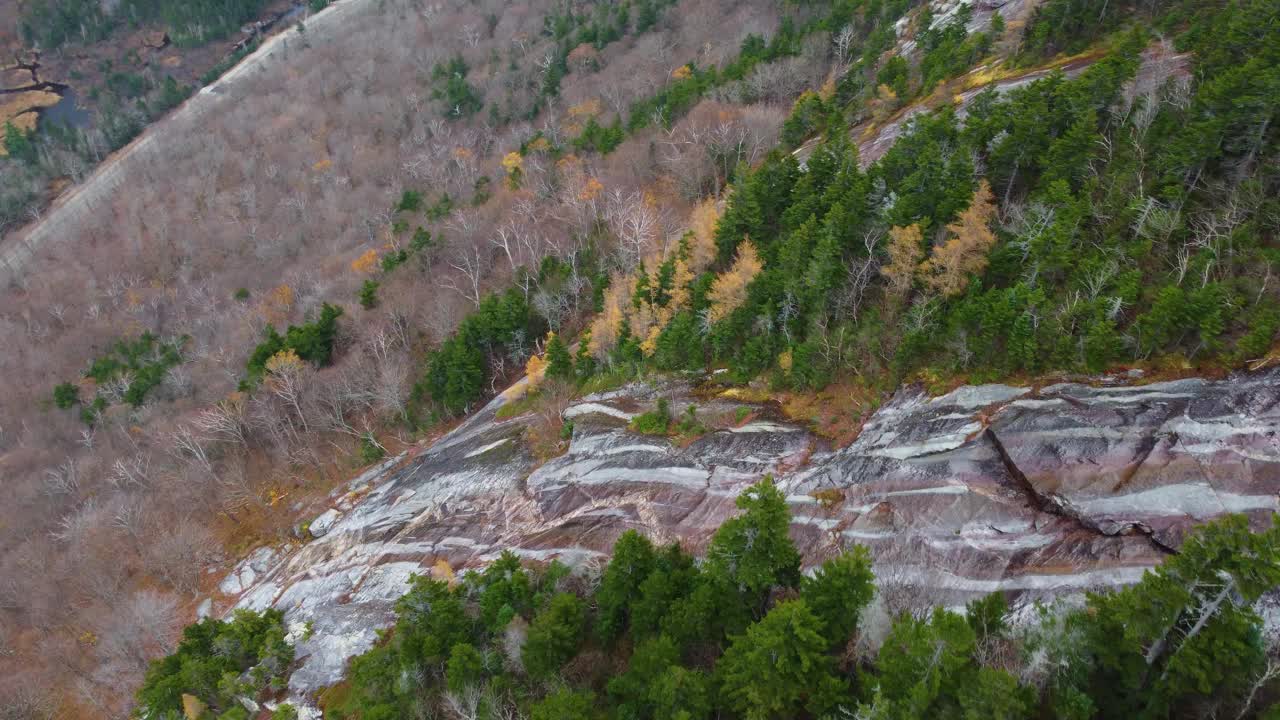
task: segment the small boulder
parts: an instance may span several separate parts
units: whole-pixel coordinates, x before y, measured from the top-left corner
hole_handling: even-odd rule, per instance
[[[339,516],[337,509],[329,509],[317,517],[310,523],[309,528],[310,534],[318,538],[324,535],[333,527]]]
[[[271,569],[272,566],[277,558],[277,553],[275,549],[270,547],[264,546],[254,551],[249,557],[247,562],[249,566],[259,573],[264,573]]]
[[[248,589],[263,575],[270,571],[278,557],[278,552],[274,548],[264,546],[256,550],[234,568],[219,585],[219,590],[225,595],[237,595]]]
[[[146,48],[154,50],[159,50],[169,45],[170,40],[168,34],[162,30],[157,30],[144,33],[141,39],[141,45]]]
[[[227,575],[219,585],[219,591],[225,595],[237,595],[244,591],[245,587],[241,582],[238,571],[233,571]]]

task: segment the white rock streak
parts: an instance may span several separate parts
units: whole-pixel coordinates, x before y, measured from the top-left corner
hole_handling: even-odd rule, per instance
[[[564,413],[576,426],[567,453],[538,465],[523,438],[527,418],[496,419],[501,397],[414,457],[396,457],[334,493],[324,534],[281,558],[264,549],[235,567],[221,585],[240,607],[280,607],[291,623],[312,621],[315,634],[299,645],[300,667],[290,679],[290,697],[299,699],[339,679],[347,660],[376,642],[376,630],[394,621],[394,602],[411,580],[444,560],[455,570],[485,565],[507,549],[528,560],[597,564],[621,531],[638,527],[659,542],[680,541],[697,552],[725,519],[738,512],[733,499],[765,473],[772,473],[793,507],[792,535],[809,567],[856,542],[868,546],[882,576],[932,603],[959,607],[977,594],[1001,590],[1019,593],[1019,602],[1072,596],[1088,588],[1134,583],[1197,523],[1230,512],[1247,512],[1259,522],[1280,507],[1280,371],[1218,382],[1180,381],[1129,388],[1061,384],[1039,391],[1000,385],[964,387],[932,400],[918,390],[902,390],[868,419],[857,441],[837,449],[765,407],[696,396],[677,380],[655,387],[639,384],[584,399]],[[689,443],[632,433],[618,424],[635,416],[617,407],[647,406],[661,393],[677,407],[695,404],[713,416],[729,416],[746,406],[759,417],[743,427],[711,432]]]

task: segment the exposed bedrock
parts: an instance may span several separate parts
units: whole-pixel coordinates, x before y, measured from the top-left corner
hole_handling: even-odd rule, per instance
[[[290,682],[295,693],[304,693],[338,680],[346,659],[372,646],[412,573],[426,573],[440,559],[457,568],[482,565],[507,547],[531,559],[559,558],[572,564],[600,559],[623,530],[636,528],[661,541],[679,540],[700,551],[716,527],[735,511],[734,497],[766,473],[772,473],[793,504],[793,535],[809,566],[859,542],[872,550],[881,582],[906,589],[931,603],[957,605],[978,594],[1004,589],[1024,601],[1133,582],[1180,544],[1189,527],[1227,512],[1246,512],[1258,526],[1270,522],[1280,488],[1280,370],[1214,381],[1183,380],[1123,388],[1060,384],[1038,389],[994,385],[965,387],[933,399],[918,389],[903,389],[870,418],[856,441],[837,450],[767,407],[726,399],[695,398],[687,382],[640,384],[582,399],[567,409],[575,430],[567,453],[539,465],[524,443],[524,419],[496,420],[500,398],[436,443],[370,470],[334,495],[319,537],[263,567],[265,555],[223,587],[238,606],[284,608],[291,622],[313,621],[313,634],[298,646],[302,664]],[[704,422],[732,416],[742,404],[756,411],[745,425],[708,433],[687,445],[627,430],[627,419],[654,406],[661,394],[678,410],[695,403]]]

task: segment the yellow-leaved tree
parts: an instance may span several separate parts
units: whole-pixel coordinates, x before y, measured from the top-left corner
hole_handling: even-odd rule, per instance
[[[265,363],[265,368],[271,376],[278,377],[299,372],[303,367],[303,361],[292,348],[287,348],[272,355]]]
[[[910,291],[919,263],[923,256],[921,229],[917,223],[906,227],[892,227],[889,232],[890,238],[887,250],[891,261],[881,268],[881,274],[887,278],[889,296],[895,299],[901,299]]]
[[[688,271],[695,277],[705,271],[715,260],[717,253],[715,235],[720,215],[716,201],[711,197],[694,206],[690,219],[690,230],[692,234],[689,240],[687,257],[688,263]]]
[[[989,224],[996,214],[996,207],[990,186],[984,178],[980,183],[969,207],[953,222],[946,227],[949,238],[944,244],[935,247],[930,258],[920,266],[920,274],[926,286],[946,297],[952,297],[964,291],[969,281],[969,276],[983,271],[988,263],[988,254],[995,244],[996,237]]]
[[[794,360],[793,351],[789,348],[780,354],[777,361],[778,367],[783,371],[785,375],[790,376],[794,365]]]
[[[544,357],[535,353],[531,355],[526,363],[526,374],[528,383],[527,391],[531,392],[537,389],[541,384],[545,376],[547,361]]]
[[[519,189],[523,174],[523,156],[518,152],[513,151],[506,154],[503,158],[501,164],[504,169],[506,182],[508,187],[513,190]]]
[[[762,269],[763,265],[753,244],[749,239],[744,239],[739,245],[733,265],[725,272],[716,277],[709,294],[708,319],[713,323],[725,318],[744,303],[748,296],[748,287]]]
[[[653,251],[641,258],[634,273],[626,275],[614,275],[605,294],[602,312],[592,321],[588,350],[599,359],[618,343],[624,321],[645,355],[651,355],[656,351],[658,338],[679,312],[688,309],[691,299],[688,286],[714,263],[716,256],[715,234],[720,211],[713,198],[696,204],[691,214],[688,233],[680,245]],[[751,276],[759,272],[759,262],[753,246],[747,253],[753,260],[744,265],[734,265],[740,275],[754,266]],[[670,278],[663,284],[664,292],[658,292],[657,285],[669,262]],[[649,292],[637,295],[641,277],[646,281]],[[643,202],[647,205],[657,202],[653,195],[646,193]],[[728,293],[732,281],[726,281],[723,292]],[[725,276],[733,274],[732,268]]]
[[[264,298],[259,307],[259,311],[265,322],[275,325],[287,320],[294,304],[295,296],[293,288],[287,284],[276,287]]]
[[[351,262],[351,269],[358,273],[369,273],[376,270],[378,261],[378,254],[376,250],[370,249]]]
[[[592,322],[588,349],[594,356],[601,358],[617,344],[625,314],[625,309],[630,305],[630,295],[633,279],[614,273],[604,295],[603,309]]]
[[[697,278],[684,258],[675,260],[669,306],[672,315],[688,306],[691,300],[688,286]]]

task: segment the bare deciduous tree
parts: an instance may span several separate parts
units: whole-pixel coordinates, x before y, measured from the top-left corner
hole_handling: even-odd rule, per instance
[[[478,306],[482,295],[482,284],[487,268],[486,257],[477,246],[454,248],[452,256],[448,261],[449,266],[455,270],[456,274],[446,276],[440,281],[442,286],[452,290]]]
[[[198,582],[203,567],[219,555],[217,542],[210,531],[190,518],[185,518],[175,523],[173,527],[163,530],[158,537],[147,549],[146,557],[149,569],[176,591],[183,593],[195,593],[199,588]]]

